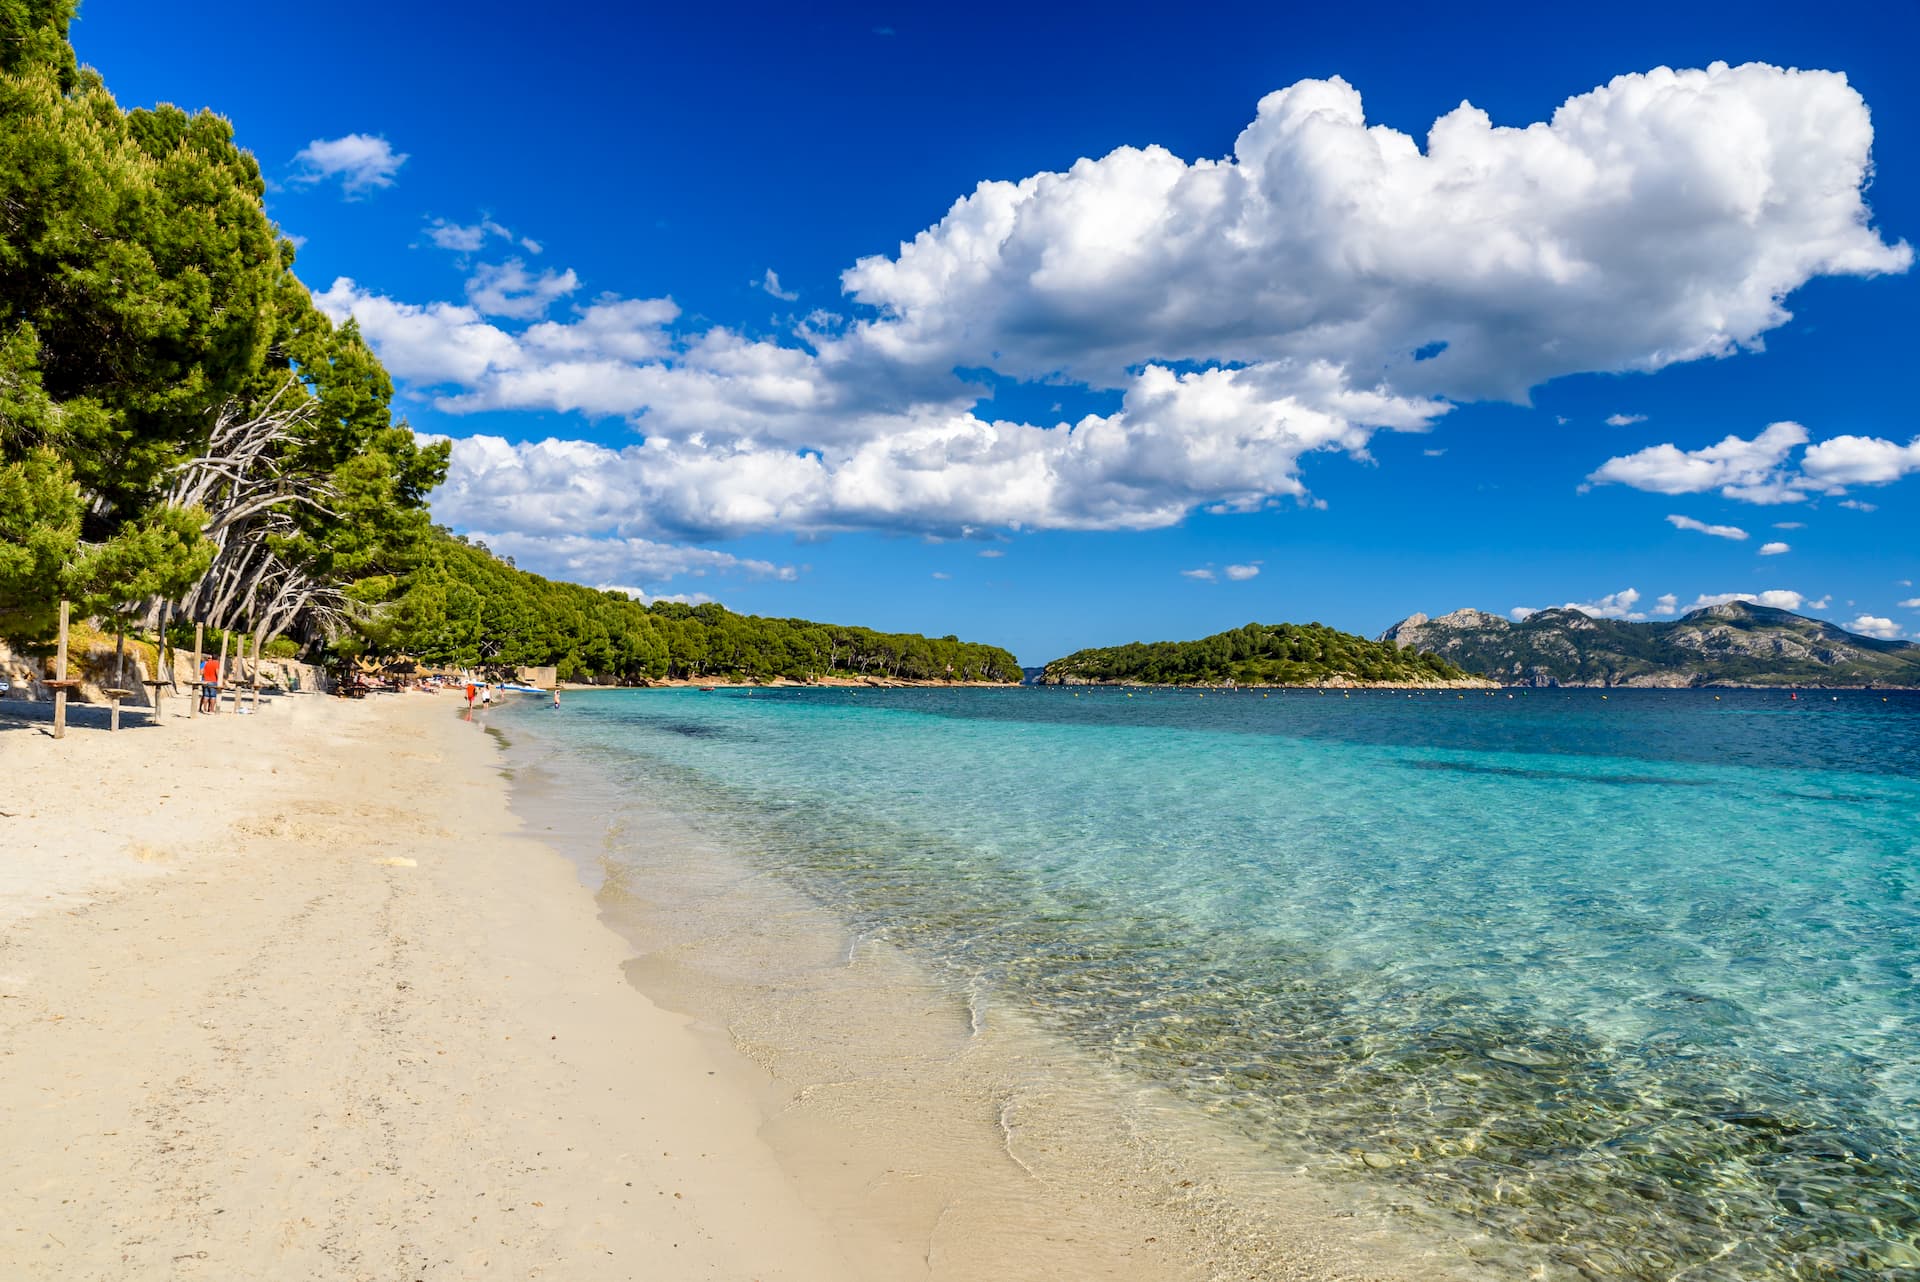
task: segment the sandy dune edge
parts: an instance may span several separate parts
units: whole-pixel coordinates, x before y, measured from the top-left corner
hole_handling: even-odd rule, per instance
[[[31,729],[0,728],[0,1277],[14,1278],[843,1278],[856,1274],[758,1138],[763,1115],[709,1036],[648,1002],[621,975],[630,949],[597,922],[593,902],[559,854],[517,835],[491,743],[444,699],[414,696],[357,705],[297,697],[251,718],[169,719],[164,729],[51,740]]]

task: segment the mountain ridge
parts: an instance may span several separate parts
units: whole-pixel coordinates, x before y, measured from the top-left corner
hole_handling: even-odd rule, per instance
[[[1467,607],[1433,618],[1416,612],[1382,633],[1380,642],[1437,656],[1506,685],[1681,688],[1722,686],[1920,689],[1920,644],[1861,636],[1833,624],[1772,607],[1734,601],[1699,608],[1671,621],[1632,621],[1597,618],[1567,607],[1543,610],[1517,621]]]

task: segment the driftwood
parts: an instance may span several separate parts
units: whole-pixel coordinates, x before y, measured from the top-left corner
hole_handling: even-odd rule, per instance
[[[345,622],[352,604],[342,592],[321,582],[275,549],[300,532],[297,514],[302,507],[330,517],[334,490],[326,481],[293,471],[285,464],[289,446],[316,414],[318,403],[291,377],[257,409],[229,401],[217,414],[203,453],[175,468],[163,501],[178,507],[198,507],[208,515],[202,533],[216,545],[215,557],[198,583],[176,602],[149,601],[143,622],[151,630],[173,613],[224,631],[249,630],[256,649],[304,620],[311,628],[331,635]]]

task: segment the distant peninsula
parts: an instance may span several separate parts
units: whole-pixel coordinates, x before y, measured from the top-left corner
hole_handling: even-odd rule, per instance
[[[1826,622],[1782,610],[1735,601],[1699,609],[1672,621],[1636,622],[1596,618],[1572,609],[1546,609],[1517,622],[1469,608],[1432,618],[1416,613],[1387,630],[1380,640],[1404,652],[1437,657],[1510,686],[1539,687],[1569,686],[1682,688],[1712,686],[1871,688],[1920,688],[1920,644],[1861,636]]]
[[[1318,624],[1264,624],[1256,623],[1196,640],[1141,643],[1081,650],[1046,664],[1032,679],[1036,684],[1061,685],[1121,684],[1356,687],[1361,686],[1481,686],[1493,684],[1474,677],[1446,657],[1375,641]]]

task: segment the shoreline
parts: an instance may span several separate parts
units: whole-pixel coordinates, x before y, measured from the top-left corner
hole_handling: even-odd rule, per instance
[[[811,1205],[851,1241],[863,1277],[967,1279],[1095,1277],[1160,1282],[1233,1277],[1394,1280],[1500,1276],[1470,1225],[1408,1222],[1392,1205],[1400,1194],[1381,1187],[1328,1183],[1165,1088],[1100,1061],[1002,994],[959,984],[901,946],[857,931],[802,889],[765,873],[719,838],[618,783],[596,760],[542,735],[543,718],[504,721],[515,806],[530,828],[572,856],[608,924],[635,946],[628,978],[653,1001],[724,1030],[732,1046],[756,1067],[772,1148]]]
[[[1262,1275],[1319,1280],[1436,1277],[1448,1270],[1370,1213],[1283,1172],[1244,1251],[1223,1245],[1242,1213],[1202,1178],[1167,1204],[1184,1166],[1146,1152],[1090,1177],[1087,1153],[1141,1143],[1098,1102],[1118,1090],[1035,1030],[998,1017],[982,1039],[977,1008],[931,990],[909,957],[874,941],[829,940],[831,925],[788,896],[789,932],[731,957],[736,967],[759,955],[816,978],[809,1036],[787,1039],[715,1020],[692,970],[675,967],[667,917],[646,911],[647,883],[592,886],[592,846],[539,828],[507,725],[462,715],[455,700],[406,694],[361,703],[295,695],[246,718],[168,718],[163,728],[52,739],[0,722],[0,764],[23,799],[0,804],[10,858],[0,877],[0,1131],[8,1135],[0,1273],[36,1278],[459,1277],[843,1279],[1089,1277],[1175,1282],[1259,1259]],[[874,1033],[876,1047],[919,1046],[911,1055],[850,1063],[834,1055]],[[863,1003],[877,997],[894,1019],[876,1025]]]
[[[824,677],[809,681],[797,681],[782,677],[760,679],[725,677],[647,679],[629,684],[604,684],[564,681],[558,683],[561,692],[603,690],[679,689],[773,689],[845,688],[1018,689],[1024,683],[933,680],[886,677]]]

